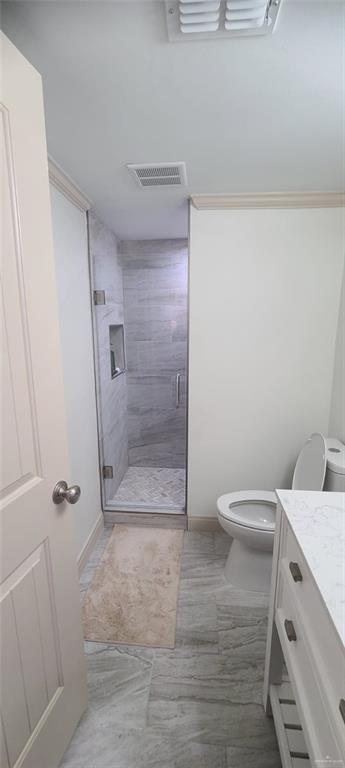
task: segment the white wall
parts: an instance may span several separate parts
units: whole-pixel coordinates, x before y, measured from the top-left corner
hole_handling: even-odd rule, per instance
[[[93,362],[93,354],[86,214],[82,212],[51,184],[52,218],[56,265],[65,393],[71,474],[70,482],[80,484],[82,492],[81,497],[74,509],[76,554],[80,554],[101,512],[95,389]]]
[[[198,211],[191,206],[190,275],[189,450],[188,513],[194,516],[215,516],[216,500],[221,493],[238,489],[272,489],[289,485],[296,456],[301,445],[312,431],[328,432],[336,333],[339,306],[343,247],[342,212],[338,209]]]
[[[342,293],[339,314],[335,358],[332,395],[329,428],[329,435],[336,437],[345,443],[345,271],[344,273],[342,287]]]

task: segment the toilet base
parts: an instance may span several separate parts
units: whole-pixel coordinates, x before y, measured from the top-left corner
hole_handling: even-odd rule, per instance
[[[244,545],[238,540],[234,539],[231,544],[229,554],[226,562],[224,575],[227,581],[232,585],[237,588],[245,590],[265,593],[269,593],[270,589],[272,561],[272,552],[249,548]]]

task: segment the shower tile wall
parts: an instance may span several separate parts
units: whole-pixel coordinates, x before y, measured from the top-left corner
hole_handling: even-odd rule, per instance
[[[186,376],[187,354],[187,274],[188,256],[186,240],[156,241],[127,241],[120,244],[123,268],[125,329],[127,362],[128,434],[128,453],[130,466],[186,467]],[[176,408],[176,373],[181,374],[181,392],[180,407]]]
[[[97,361],[96,370],[97,390],[99,409],[99,425],[102,460],[113,467],[114,478],[105,480],[106,501],[113,497],[128,467],[127,399],[126,384],[126,373],[111,379],[109,325],[124,323],[123,285],[121,261],[118,252],[118,244],[115,235],[102,224],[95,214],[89,212],[89,243],[93,290],[105,290],[106,304],[94,307],[95,337],[95,350]]]

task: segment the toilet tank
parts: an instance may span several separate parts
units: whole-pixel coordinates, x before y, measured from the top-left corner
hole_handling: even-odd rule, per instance
[[[335,438],[326,438],[327,456],[327,464],[324,488],[325,491],[332,491],[345,492],[345,445]]]

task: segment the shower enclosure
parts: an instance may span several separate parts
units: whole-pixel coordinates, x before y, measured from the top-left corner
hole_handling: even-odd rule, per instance
[[[183,514],[185,509],[187,391],[187,325],[188,249],[186,240],[120,241],[91,213],[89,217],[90,262],[92,283],[96,374],[103,501],[105,510],[124,512],[155,512]]]

